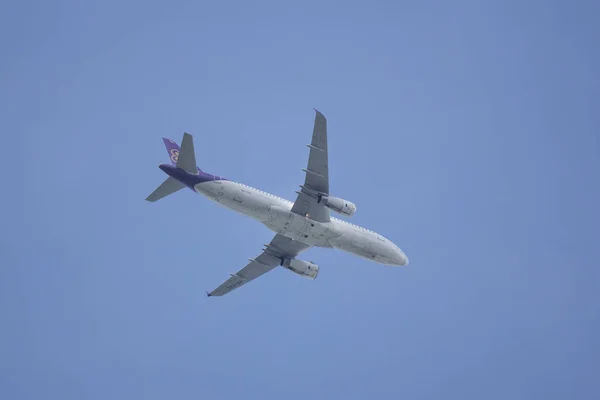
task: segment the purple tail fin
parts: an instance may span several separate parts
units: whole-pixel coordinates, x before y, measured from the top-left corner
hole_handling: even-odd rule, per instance
[[[175,166],[177,163],[180,151],[180,146],[174,141],[170,139],[162,137],[163,141],[168,152],[171,163]],[[197,167],[198,171],[201,172],[201,169]]]
[[[176,165],[178,158],[180,150],[180,146],[175,142],[173,140],[169,139],[163,137],[163,141],[168,152],[170,160],[173,165]]]

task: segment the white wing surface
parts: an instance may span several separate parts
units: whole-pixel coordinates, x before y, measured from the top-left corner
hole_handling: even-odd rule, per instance
[[[311,219],[321,222],[330,222],[330,211],[323,204],[318,202],[318,194],[329,194],[328,148],[327,131],[327,122],[325,117],[316,109],[316,113],[311,144],[307,145],[310,149],[309,158],[307,168],[302,170],[306,173],[304,183],[292,208],[292,212],[302,215],[306,215]]]
[[[311,246],[288,238],[284,236],[277,234],[270,243],[266,245],[262,253],[254,259],[249,259],[250,263],[236,273],[231,275],[231,277],[217,288],[208,294],[208,296],[222,296],[254,279],[255,279],[282,264],[283,259],[288,258],[293,258],[303,251],[307,250]]]

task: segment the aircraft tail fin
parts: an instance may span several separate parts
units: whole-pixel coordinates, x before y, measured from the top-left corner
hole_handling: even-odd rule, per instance
[[[189,173],[198,174],[198,168],[196,164],[196,159],[195,155],[193,138],[190,134],[186,132],[183,136],[179,153],[177,160],[176,166],[181,169]]]
[[[170,160],[173,166],[174,165],[175,166],[177,162],[180,151],[180,146],[174,141],[170,139],[162,137],[163,141],[169,155]]]
[[[147,201],[154,202],[176,192],[185,187],[185,185],[179,181],[172,177],[168,177],[159,187],[146,198]]]
[[[196,174],[197,172],[201,172],[201,169],[197,167],[196,163],[193,139],[189,133],[184,133],[182,141],[181,147],[173,140],[166,138],[162,138],[165,146],[169,155],[170,160],[173,165],[179,167],[187,172]]]

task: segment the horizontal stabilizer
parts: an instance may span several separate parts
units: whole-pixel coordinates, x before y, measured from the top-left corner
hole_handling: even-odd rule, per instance
[[[185,187],[185,185],[179,181],[172,177],[168,177],[157,189],[146,198],[147,201],[154,202],[160,199],[176,192]]]

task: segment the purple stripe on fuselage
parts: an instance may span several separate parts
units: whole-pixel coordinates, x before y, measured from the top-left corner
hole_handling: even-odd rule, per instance
[[[191,174],[183,170],[172,165],[166,164],[162,164],[158,167],[168,175],[181,182],[194,191],[194,186],[200,183],[213,181],[226,180],[225,178],[213,175],[199,170],[197,174]]]

